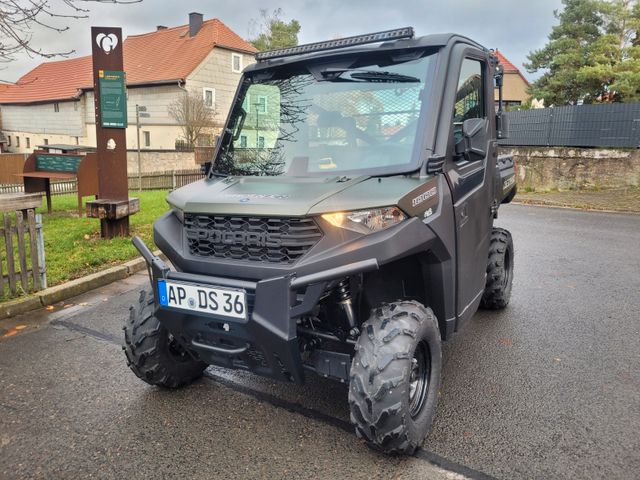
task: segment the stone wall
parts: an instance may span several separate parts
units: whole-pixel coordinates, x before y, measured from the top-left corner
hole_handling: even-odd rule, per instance
[[[142,150],[140,154],[142,172],[156,172],[178,170],[191,170],[201,167],[195,163],[194,152],[166,151],[146,151]],[[128,172],[129,175],[134,175],[138,173],[138,162],[137,151],[127,150]]]
[[[560,190],[581,189],[616,188],[627,186],[638,186],[640,182],[640,149],[597,149],[558,147],[506,147],[500,149],[500,154],[510,154],[514,155],[517,165],[518,186],[522,191],[531,190],[543,191],[556,189]]]

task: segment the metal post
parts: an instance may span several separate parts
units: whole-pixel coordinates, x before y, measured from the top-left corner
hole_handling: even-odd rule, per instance
[[[142,192],[141,175],[141,163],[140,140],[140,123],[139,106],[140,105],[136,104],[136,119],[137,141],[137,152],[138,174],[138,190]]]
[[[46,289],[47,287],[46,264],[45,259],[45,250],[43,234],[42,215],[36,213],[35,218],[36,226],[35,224],[36,231],[37,247],[38,261],[40,280],[40,289]]]

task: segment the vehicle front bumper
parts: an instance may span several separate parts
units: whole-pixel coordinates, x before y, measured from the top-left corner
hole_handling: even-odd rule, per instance
[[[155,299],[155,314],[158,319],[182,345],[208,364],[250,370],[259,374],[297,383],[304,383],[304,374],[297,334],[296,318],[311,313],[330,281],[350,275],[378,269],[377,259],[366,259],[319,272],[301,276],[288,274],[259,281],[251,281],[174,271],[161,259],[153,254],[140,238],[134,237],[133,243],[146,261]],[[224,287],[245,290],[247,294],[248,314],[246,319],[235,319],[203,313],[186,311],[166,307],[158,304],[157,284],[159,279],[209,286]]]

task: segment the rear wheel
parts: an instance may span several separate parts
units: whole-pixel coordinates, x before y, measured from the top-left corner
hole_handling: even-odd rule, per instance
[[[138,305],[130,307],[130,317],[124,327],[124,342],[123,349],[127,359],[127,365],[139,378],[149,384],[172,389],[181,387],[190,383],[201,376],[208,364],[196,360],[183,348],[153,314],[154,299],[152,290],[140,292]]]
[[[487,274],[485,287],[480,306],[485,309],[503,309],[508,305],[510,298],[512,288],[513,274],[513,262],[514,256],[513,241],[510,232],[501,228],[493,228],[492,233],[487,268]]]
[[[356,428],[356,434],[370,446],[386,453],[412,454],[429,432],[435,411],[441,374],[441,340],[437,321],[431,310],[414,301],[399,301],[376,309],[362,327],[362,333],[356,344],[356,350],[351,369],[349,396],[351,419]]]

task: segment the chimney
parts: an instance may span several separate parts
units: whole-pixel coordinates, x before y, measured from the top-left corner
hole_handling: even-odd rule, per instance
[[[163,30],[167,29],[167,26],[161,25],[157,25],[157,31]]]
[[[202,25],[203,21],[203,14],[195,12],[191,12],[189,15],[189,36],[192,37],[196,36]]]

